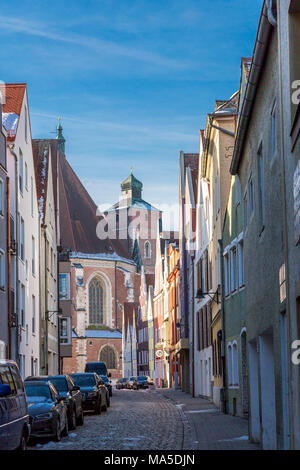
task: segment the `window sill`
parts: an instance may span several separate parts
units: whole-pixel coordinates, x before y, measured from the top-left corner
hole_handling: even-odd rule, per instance
[[[2,286],[4,287],[0,286],[0,292],[5,293],[6,291],[4,286]]]
[[[230,385],[229,384],[228,389],[235,390],[239,389],[239,385]]]

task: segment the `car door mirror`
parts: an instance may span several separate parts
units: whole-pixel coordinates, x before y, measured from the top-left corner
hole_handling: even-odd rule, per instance
[[[79,391],[80,389],[80,387],[78,386],[73,386],[72,391]]]
[[[9,384],[1,384],[0,387],[0,397],[5,397],[11,394],[11,389]]]
[[[111,377],[111,373],[109,373],[111,372],[107,373],[107,377]]]

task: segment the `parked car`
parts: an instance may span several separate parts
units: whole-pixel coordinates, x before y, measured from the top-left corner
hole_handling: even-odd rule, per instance
[[[135,381],[133,387],[136,391],[137,390],[142,388],[145,389],[149,388],[147,377],[148,376],[138,376]]]
[[[126,388],[129,389],[133,389],[134,384],[137,378],[136,376],[131,376],[133,377],[130,377],[126,383]]]
[[[84,421],[84,416],[82,402],[82,395],[80,391],[80,387],[76,386],[71,377],[67,374],[62,375],[50,376],[30,376],[25,379],[25,381],[51,381],[55,388],[61,396],[64,396],[67,408],[68,418],[68,423],[69,429],[74,430],[76,427],[76,425],[83,425]]]
[[[120,378],[116,383],[116,389],[122,389],[126,388],[126,384],[128,380],[128,378]]]
[[[100,414],[102,410],[106,411],[108,406],[107,399],[107,389],[104,384],[103,380],[94,372],[89,373],[78,373],[70,374],[76,386],[79,386],[82,396],[83,410],[94,410],[95,414]]]
[[[109,397],[113,396],[112,395],[112,387],[111,382],[106,375],[100,375],[100,377],[104,382],[104,383],[107,388],[109,393]]]
[[[153,379],[149,376],[147,376],[148,385],[151,386],[149,385],[154,385]]]
[[[64,402],[64,396],[61,396],[50,381],[26,381],[24,382],[26,393],[31,427],[30,438],[47,437],[54,437],[55,441],[60,441],[62,436],[68,436],[68,423],[67,408]]]
[[[30,433],[30,420],[28,412],[28,408],[24,386],[17,364],[9,360],[1,360],[0,363],[0,450],[12,450],[16,449],[25,450],[26,448]]]
[[[85,368],[85,372],[94,372],[98,374],[99,376],[104,375],[108,376],[106,377],[111,377],[111,373],[109,373],[107,372],[107,368],[105,362],[87,362]]]

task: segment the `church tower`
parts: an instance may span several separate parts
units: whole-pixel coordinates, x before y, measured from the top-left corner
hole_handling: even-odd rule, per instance
[[[63,135],[63,128],[61,124],[61,118],[59,118],[58,121],[57,129],[57,133],[56,140],[57,138],[59,148],[61,152],[65,155],[65,139]]]

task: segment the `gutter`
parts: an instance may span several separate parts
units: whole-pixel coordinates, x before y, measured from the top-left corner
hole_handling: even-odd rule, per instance
[[[20,356],[19,349],[20,345],[19,334],[19,300],[20,302],[19,295],[19,236],[19,232],[20,226],[19,228],[18,205],[18,189],[19,185],[18,172],[18,159],[17,155],[14,151],[14,144],[9,147],[11,152],[15,159],[15,238],[17,242],[17,247],[15,269],[16,269],[15,296],[16,302],[15,302],[17,318],[16,335],[16,349],[15,353],[16,355],[15,359],[20,369]]]
[[[269,44],[269,40],[273,27],[268,19],[270,15],[270,9],[268,9],[265,2],[262,10],[254,49],[252,62],[244,98],[236,138],[234,151],[230,169],[230,173],[233,175],[237,174],[244,144],[244,142],[252,112],[253,107],[262,70],[265,64],[265,58]],[[266,2],[269,6],[269,1]]]

